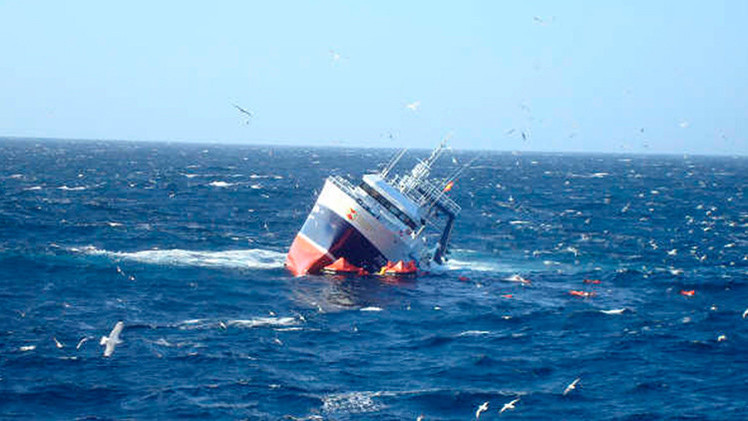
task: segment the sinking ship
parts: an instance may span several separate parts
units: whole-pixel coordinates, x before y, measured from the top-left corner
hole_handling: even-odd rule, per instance
[[[409,172],[400,175],[395,173],[394,168],[406,153],[405,149],[396,154],[383,170],[377,173],[363,175],[361,182],[356,185],[344,177],[332,176],[327,178],[314,206],[294,240],[287,255],[285,266],[296,276],[325,273],[400,275],[432,270],[444,263],[455,219],[462,208],[448,196],[456,178],[469,164],[458,169],[448,178],[431,178],[432,167],[447,148],[445,138],[426,160],[419,161]]]

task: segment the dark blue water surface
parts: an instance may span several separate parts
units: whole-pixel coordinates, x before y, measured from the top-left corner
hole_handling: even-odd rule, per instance
[[[23,140],[0,139],[0,419],[180,419],[184,418],[370,420],[470,420],[484,401],[490,404],[480,419],[748,419],[748,278],[748,209],[745,192],[748,175],[748,157],[720,157],[530,154],[454,152],[457,163],[481,156],[450,193],[463,207],[453,238],[452,258],[447,272],[399,282],[370,278],[291,277],[283,268],[284,255],[328,174],[359,176],[391,158],[391,150]],[[126,325],[112,357],[104,359],[99,341],[121,319]],[[571,289],[596,293],[587,299],[570,295]],[[515,409],[498,414],[504,404],[517,398]],[[515,274],[530,280],[531,285],[506,280]],[[579,377],[578,387],[564,396],[566,386]],[[427,151],[416,151],[408,158],[424,157]]]

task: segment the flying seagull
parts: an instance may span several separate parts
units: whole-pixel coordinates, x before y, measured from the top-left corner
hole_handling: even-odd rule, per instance
[[[484,412],[488,410],[489,402],[487,401],[482,404],[479,407],[476,411],[475,416],[476,416],[476,420],[479,419],[480,416],[482,412]]]
[[[563,393],[564,397],[565,396],[573,390],[574,390],[581,379],[580,378],[576,378],[572,383],[567,386]]]
[[[333,62],[337,62],[341,60],[342,59],[346,59],[349,57],[344,56],[340,53],[336,51],[332,50],[329,50],[329,52],[331,56]]]
[[[232,104],[238,111],[246,115],[247,117],[247,121],[246,119],[245,124],[249,124],[249,119],[253,117],[253,113],[235,104]]]
[[[87,337],[85,337],[81,339],[76,346],[76,350],[79,350],[84,343],[90,339]]]
[[[119,338],[121,332],[122,332],[124,325],[122,321],[118,321],[108,336],[102,336],[99,344],[106,347],[103,354],[104,357],[110,357],[113,353],[116,346],[122,342]]]
[[[412,103],[406,105],[406,108],[410,109],[412,111],[417,111],[420,106],[420,101],[416,101]]]
[[[510,402],[503,405],[502,409],[499,412],[500,414],[507,410],[511,410],[515,409],[515,404],[520,401],[520,398],[516,398]]]

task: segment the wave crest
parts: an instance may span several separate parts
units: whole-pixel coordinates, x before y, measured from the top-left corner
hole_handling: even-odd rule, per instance
[[[163,265],[224,268],[275,269],[284,267],[285,254],[277,251],[262,249],[232,250],[220,251],[195,251],[179,249],[157,250],[147,250],[132,252],[123,252],[103,250],[91,246],[80,248],[71,248],[70,251],[92,255],[105,256],[112,259],[134,261],[142,263]]]

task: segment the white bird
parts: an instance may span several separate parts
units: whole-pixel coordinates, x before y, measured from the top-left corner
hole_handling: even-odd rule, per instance
[[[349,58],[342,55],[342,54],[333,50],[329,50],[333,63],[334,62],[340,61],[342,59],[346,59]]]
[[[669,251],[666,253],[670,256],[674,256],[677,255],[677,249],[673,249]]]
[[[60,349],[64,347],[64,345],[57,340],[56,337],[52,337],[53,341],[54,341],[57,348]]]
[[[563,393],[564,397],[565,396],[573,390],[574,390],[581,379],[580,378],[576,378],[572,383],[567,386]]]
[[[76,350],[79,350],[84,343],[90,339],[87,337],[85,337],[81,339],[76,346]]]
[[[515,409],[515,404],[520,401],[520,398],[516,398],[510,402],[503,405],[502,409],[499,412],[500,414],[507,410],[511,410]]]
[[[413,111],[417,111],[420,106],[420,101],[416,101],[412,103],[406,105],[406,109],[407,108]]]
[[[747,309],[743,312],[742,317],[744,319],[748,317],[748,309]]]
[[[99,344],[106,347],[103,354],[104,357],[110,357],[113,353],[116,346],[123,342],[118,338],[123,329],[124,325],[122,321],[118,321],[108,336],[102,336]]]
[[[476,420],[479,418],[481,413],[486,411],[488,410],[489,402],[487,401],[482,404],[479,407],[476,411],[475,416],[476,416]]]

